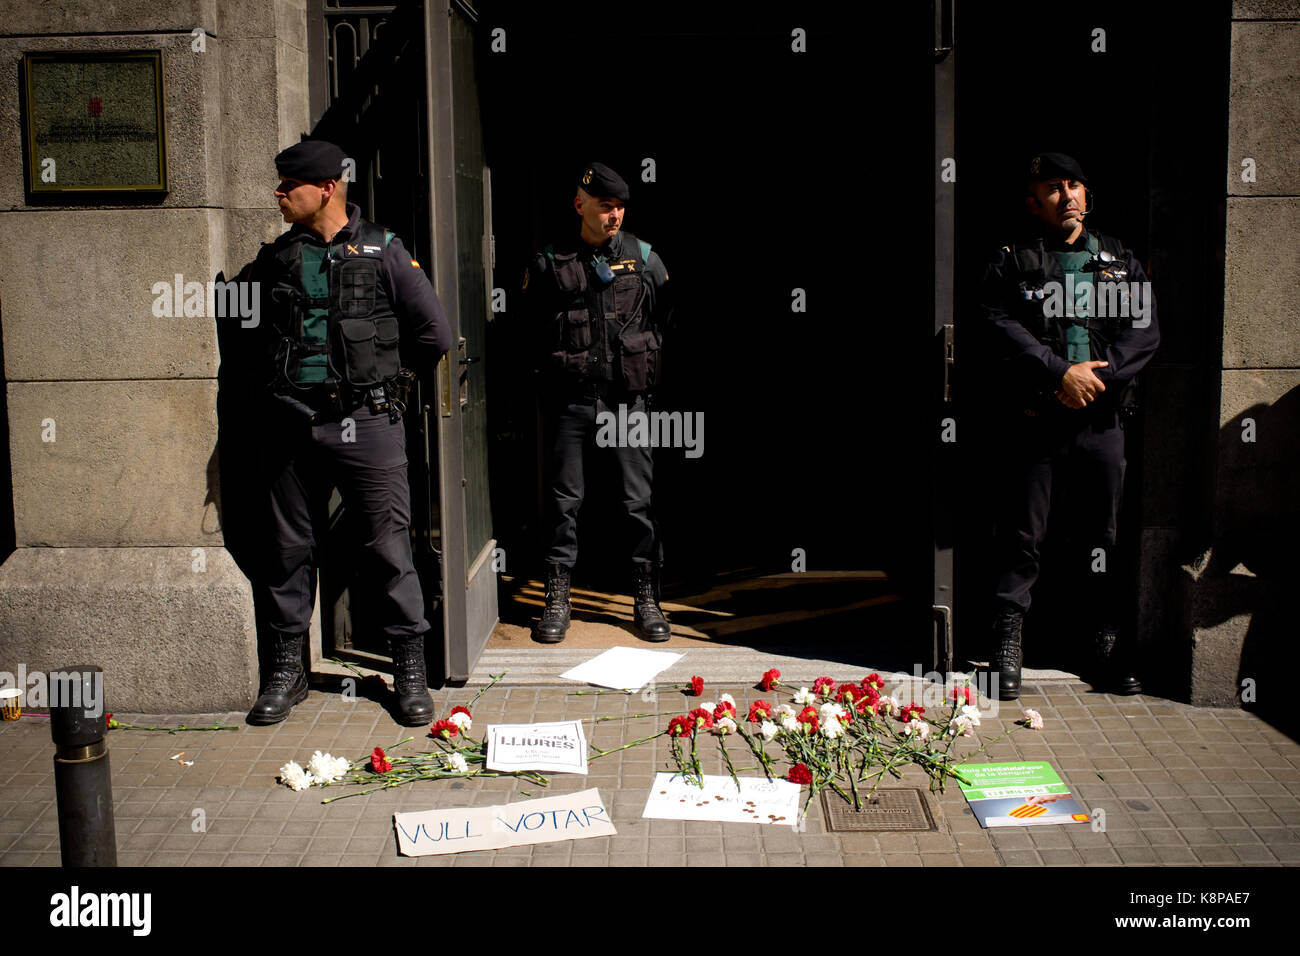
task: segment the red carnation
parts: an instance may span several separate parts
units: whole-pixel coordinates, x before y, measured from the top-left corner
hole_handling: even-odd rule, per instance
[[[696,728],[711,729],[713,725],[713,715],[708,711],[702,708],[694,708],[688,715],[694,724]]]
[[[371,756],[371,766],[373,771],[377,773],[385,773],[391,770],[393,765],[387,761],[385,753],[380,747],[375,747]]]
[[[431,735],[435,737],[441,737],[448,740],[458,735],[459,730],[458,726],[453,721],[447,720],[440,720],[431,727]]]
[[[966,704],[970,704],[972,700],[971,689],[968,687],[954,687],[950,693],[950,697],[956,702],[963,702]]]
[[[883,680],[879,674],[873,672],[865,678],[862,683],[864,687],[867,686],[873,687],[877,690],[883,690],[884,686]]]
[[[857,714],[864,714],[869,711],[873,713],[878,713],[879,698],[878,695],[874,698],[863,698],[857,701],[855,705]]]
[[[827,697],[830,697],[834,690],[835,686],[835,681],[828,677],[819,677],[814,682],[813,689],[814,693]]]
[[[463,706],[456,706],[450,711],[450,715],[454,715],[458,713],[463,713],[472,720],[472,715],[469,709]]]
[[[863,696],[861,688],[856,685],[849,683],[841,684],[835,700],[843,705],[851,707],[855,700],[859,699]]]
[[[694,732],[694,725],[690,718],[684,715],[675,717],[670,720],[667,733],[672,737],[689,736]]]
[[[720,720],[724,717],[729,716],[734,718],[736,715],[736,709],[734,704],[728,701],[722,701],[714,708],[713,716],[715,720]]]
[[[770,705],[765,700],[759,700],[752,703],[749,711],[748,722],[758,723],[769,717],[771,712]]]
[[[119,726],[118,723],[113,720],[113,713],[106,713],[106,729],[113,729]]]
[[[786,779],[790,782],[802,785],[810,785],[812,782],[812,776],[808,767],[803,763],[797,763],[792,767],[787,775]]]
[[[798,721],[805,724],[808,734],[814,734],[818,731],[820,724],[818,713],[814,707],[810,706],[806,706],[797,716]]]
[[[913,716],[918,716],[924,713],[924,707],[912,703],[902,708],[901,717],[902,722],[909,723]]]
[[[770,692],[780,684],[780,671],[777,669],[770,669],[763,674],[760,683],[761,689],[765,692]]]
[[[704,684],[703,678],[698,676],[692,676],[690,680],[691,686],[691,694],[698,697],[702,695]]]

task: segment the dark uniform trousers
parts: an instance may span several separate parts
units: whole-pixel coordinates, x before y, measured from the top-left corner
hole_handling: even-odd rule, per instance
[[[651,507],[653,467],[652,447],[598,447],[595,442],[598,412],[610,411],[616,414],[620,403],[628,406],[628,412],[647,411],[648,407],[643,395],[621,399],[576,401],[553,400],[546,417],[549,432],[547,443],[550,450],[550,521],[552,536],[547,561],[571,567],[576,563],[578,548],[577,517],[585,496],[584,462],[594,455],[612,455],[616,461],[621,479],[621,504],[626,518],[627,552],[635,564],[652,563],[658,559],[656,548],[656,530]]]
[[[284,633],[301,633],[308,628],[316,593],[318,556],[312,518],[325,512],[332,487],[338,487],[354,531],[348,538],[362,585],[374,599],[384,635],[397,640],[428,631],[419,579],[415,570],[409,537],[410,505],[404,425],[390,422],[387,412],[373,413],[364,404],[348,414],[355,424],[355,441],[344,441],[347,434],[338,416],[314,424],[286,408],[280,412],[284,419],[271,433],[263,460],[269,485],[268,504],[273,543],[264,584],[269,624]]]
[[[998,599],[1026,610],[1030,607],[1030,592],[1040,573],[1040,549],[1047,534],[1049,513],[1054,508],[1068,512],[1062,516],[1074,529],[1075,551],[1070,562],[1078,605],[1085,614],[1115,617],[1119,583],[1123,580],[1119,550],[1115,546],[1125,467],[1122,429],[1113,413],[1091,423],[1021,415],[1007,421],[1008,446],[1002,460],[1007,464],[999,485],[997,508]],[[1104,548],[1105,572],[1093,571],[1093,549]]]

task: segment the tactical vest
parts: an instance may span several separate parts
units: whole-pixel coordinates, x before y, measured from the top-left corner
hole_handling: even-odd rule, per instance
[[[1057,282],[1064,283],[1065,271],[1040,239],[1036,244],[1004,246],[1006,276],[1018,284],[1012,315],[1017,321],[1058,356],[1069,362],[1074,329],[1086,328],[1091,359],[1104,360],[1107,349],[1125,327],[1131,325],[1133,318],[1127,283],[1131,278],[1125,265],[1129,253],[1118,240],[1103,234],[1088,232],[1085,246],[1092,256],[1083,269],[1092,274],[1092,316],[1066,315],[1074,310],[1074,304],[1063,296],[1061,315],[1049,315],[1047,307],[1049,299],[1047,289],[1049,260]],[[1136,382],[1134,378],[1118,396],[1106,396],[1118,407],[1133,407],[1136,403]],[[1103,298],[1107,302],[1106,315],[1097,316]],[[1118,283],[1113,293],[1109,283]]]
[[[556,337],[550,352],[551,370],[571,381],[609,391],[643,392],[653,387],[661,377],[660,334],[652,325],[646,303],[650,285],[645,270],[651,246],[623,231],[619,247],[623,255],[604,262],[612,276],[604,281],[598,273],[600,259],[582,260],[577,253],[558,254],[549,244],[543,252],[550,264],[557,290]]]
[[[394,234],[362,219],[354,235],[324,248],[299,240],[272,252],[276,277],[271,289],[274,375],[273,388],[279,391],[307,390],[319,384],[345,384],[359,389],[381,384],[395,377],[401,366],[398,348],[401,329],[393,308],[383,258],[385,249]]]

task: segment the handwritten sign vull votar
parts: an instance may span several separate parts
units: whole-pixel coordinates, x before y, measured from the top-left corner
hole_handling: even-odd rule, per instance
[[[400,854],[408,856],[435,855],[615,835],[616,831],[601,801],[598,791],[594,788],[575,793],[488,807],[472,807],[393,814]]]
[[[587,774],[587,746],[581,720],[544,723],[488,726],[486,767],[490,770],[507,772],[531,770],[549,772]]]

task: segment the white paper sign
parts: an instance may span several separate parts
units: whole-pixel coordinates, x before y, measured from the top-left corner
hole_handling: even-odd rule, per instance
[[[800,813],[799,802],[801,789],[799,785],[779,779],[769,781],[765,778],[739,778],[740,790],[731,777],[705,775],[702,789],[679,774],[658,773],[643,812],[643,818],[763,823],[795,826]]]
[[[614,647],[562,674],[560,678],[611,688],[633,691],[640,689],[683,657],[682,653],[659,652],[627,647]]]
[[[527,770],[587,774],[587,746],[581,720],[570,721],[507,725],[488,725],[487,747],[486,769],[506,772]]]
[[[601,801],[598,791],[593,788],[576,793],[488,807],[472,807],[393,814],[400,854],[408,856],[435,855],[615,835],[616,831]]]

